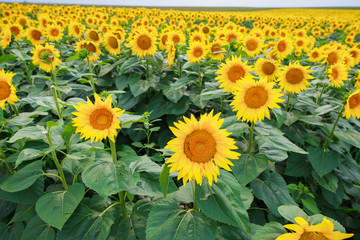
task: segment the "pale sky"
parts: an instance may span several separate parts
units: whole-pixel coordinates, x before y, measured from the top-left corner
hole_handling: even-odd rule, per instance
[[[177,0],[173,1],[165,0],[17,0],[19,1],[11,0],[0,0],[0,2],[14,3],[12,2],[24,3],[57,4],[69,4],[92,5],[101,5],[124,6],[153,6],[157,7],[164,6],[177,7],[175,6],[204,7],[267,7],[271,8],[282,7],[349,7],[360,7],[360,0]]]

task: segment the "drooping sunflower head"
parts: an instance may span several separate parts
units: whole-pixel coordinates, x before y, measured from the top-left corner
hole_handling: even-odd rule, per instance
[[[279,89],[274,89],[275,82],[269,82],[265,79],[261,78],[258,82],[252,79],[247,79],[242,81],[238,81],[237,84],[238,91],[234,92],[234,99],[230,104],[236,112],[237,117],[243,121],[256,123],[257,121],[261,122],[265,117],[270,118],[269,109],[276,108],[280,108],[277,103],[283,102],[284,100],[280,98],[282,94]]]
[[[205,59],[206,56],[208,52],[208,47],[202,43],[200,42],[192,42],[191,44],[190,42],[190,47],[187,51],[188,60],[192,63],[198,62],[203,59]]]
[[[104,35],[104,44],[107,51],[111,54],[115,55],[119,55],[120,53],[120,43],[116,36],[116,35],[112,34],[114,33],[109,32]]]
[[[169,33],[167,32],[163,32],[160,36],[159,43],[159,47],[161,50],[165,50],[166,48],[167,43],[169,39]]]
[[[84,26],[81,23],[77,22],[71,22],[68,27],[68,32],[69,36],[72,36],[78,39],[80,39],[82,35]]]
[[[185,184],[192,179],[201,185],[204,177],[206,177],[211,187],[213,180],[217,183],[217,177],[219,174],[219,166],[231,172],[230,166],[234,164],[228,159],[237,159],[241,155],[234,151],[236,148],[234,140],[228,137],[231,133],[227,132],[226,129],[220,129],[224,119],[219,119],[220,113],[213,116],[213,110],[211,113],[202,115],[198,122],[192,114],[189,120],[189,118],[184,117],[184,122],[180,121],[174,123],[175,127],[169,127],[176,137],[168,142],[165,148],[169,149],[175,153],[166,161],[169,162],[170,172],[179,171],[178,179],[183,179],[183,184]]]
[[[0,69],[0,106],[4,111],[5,109],[5,103],[7,102],[11,104],[14,104],[14,102],[18,101],[18,97],[16,95],[16,90],[14,86],[12,84],[12,79],[15,74],[11,72],[5,72],[4,69]]]
[[[298,93],[301,91],[306,90],[307,86],[311,85],[308,81],[309,79],[313,79],[314,77],[309,74],[313,70],[309,70],[308,67],[301,66],[299,62],[294,62],[296,63],[291,63],[287,66],[283,67],[283,70],[279,78],[279,86],[285,90],[286,91],[293,93]]]
[[[263,47],[263,39],[262,39],[258,37],[252,36],[247,36],[249,37],[245,37],[242,41],[244,45],[244,49],[250,57],[253,57],[259,54],[261,51]]]
[[[100,57],[101,52],[97,43],[89,41],[83,40],[76,43],[75,51],[79,52],[83,49],[87,50],[88,55],[90,62],[92,62],[98,60]]]
[[[155,55],[157,49],[156,46],[156,39],[154,35],[149,33],[145,30],[142,30],[135,33],[133,40],[128,44],[131,46],[132,52],[138,56],[139,57],[143,57],[147,55],[151,56]]]
[[[264,58],[259,58],[256,63],[255,66],[255,71],[261,78],[265,78],[269,81],[274,81],[276,78],[280,70],[279,69],[279,63],[273,60],[263,59]]]
[[[174,62],[176,55],[176,48],[174,43],[170,41],[166,46],[166,51],[168,54],[168,66],[172,66],[174,63]]]
[[[247,65],[247,62],[242,62],[240,57],[233,57],[232,59],[228,59],[227,58],[226,63],[222,63],[220,68],[216,73],[220,75],[214,79],[221,83],[220,87],[229,92],[233,92],[237,91],[237,87],[236,82],[241,81],[251,77],[250,70],[251,72],[251,67]]]
[[[346,81],[347,79],[348,74],[347,67],[343,64],[335,64],[326,70],[327,75],[328,73],[329,81],[333,84],[331,85],[337,88],[338,88],[345,83],[342,81]]]
[[[88,97],[87,103],[78,103],[74,108],[78,111],[73,113],[76,117],[72,120],[73,124],[76,128],[76,132],[81,134],[81,138],[88,139],[92,141],[99,141],[108,137],[111,141],[115,142],[115,138],[117,134],[117,129],[120,129],[120,122],[118,119],[123,113],[125,111],[118,108],[112,108],[112,98],[110,94],[103,102],[97,94],[94,94],[95,100],[93,104]]]
[[[39,65],[39,69],[49,72],[52,70],[61,63],[60,58],[59,60],[60,53],[56,50],[55,50],[54,46],[47,43],[46,42],[45,46],[40,45],[36,45],[32,52],[33,54],[32,59],[32,63],[35,65]]]

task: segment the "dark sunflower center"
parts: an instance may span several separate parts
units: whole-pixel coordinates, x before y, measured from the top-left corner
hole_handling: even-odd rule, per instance
[[[201,42],[201,37],[200,36],[196,36],[192,39],[195,41],[197,41]]]
[[[11,32],[16,35],[18,35],[20,33],[20,29],[16,26],[11,26],[13,27],[10,27]]]
[[[227,73],[228,77],[229,80],[234,83],[238,80],[244,77],[245,75],[245,70],[240,66],[234,66],[232,67],[231,67]]]
[[[11,93],[11,89],[9,84],[7,82],[1,81],[0,82],[0,100],[3,100],[9,97]]]
[[[256,109],[261,107],[267,102],[268,98],[268,94],[266,90],[261,86],[255,86],[248,89],[245,94],[244,100],[246,105],[250,108]]]
[[[31,30],[31,34],[32,38],[38,41],[40,40],[42,35],[41,32],[37,30],[33,30],[32,32]]]
[[[231,35],[230,33],[227,37],[227,40],[229,43],[234,40],[235,42],[237,38],[236,35],[231,33]]]
[[[50,34],[55,37],[59,35],[59,30],[55,28],[53,28],[52,30],[51,28]]]
[[[162,44],[164,44],[165,45],[167,41],[168,37],[167,35],[163,35],[161,39]]]
[[[22,24],[22,26],[26,25],[27,21],[25,19],[21,18],[19,22],[21,26]]]
[[[50,57],[51,53],[48,49],[42,49],[39,53],[40,60],[41,59],[45,61],[50,63],[53,58],[54,57]]]
[[[202,30],[204,34],[205,32],[205,34],[209,33],[210,29],[208,27],[204,27]]]
[[[115,37],[111,36],[108,38],[108,43],[110,47],[114,49],[118,49],[119,45],[117,39]]]
[[[185,138],[184,145],[184,152],[187,157],[192,161],[194,162],[203,163],[208,162],[212,160],[216,152],[216,142],[212,135],[207,131],[205,130],[195,130]]]
[[[113,120],[113,114],[109,111],[106,109],[98,109],[94,111],[93,111],[90,116],[90,123],[93,128],[100,130],[108,129],[111,127]]]
[[[360,95],[358,92],[358,94],[351,96],[348,101],[349,103],[350,110],[351,109],[358,107],[360,104]],[[1,100],[1,96],[0,98]]]
[[[332,52],[328,54],[327,61],[329,65],[332,65],[338,62],[338,54],[334,52]]]
[[[90,31],[89,34],[89,38],[94,41],[98,41],[99,39],[99,38],[98,34],[94,31]]]
[[[354,58],[357,58],[357,52],[353,50],[354,51],[350,51],[350,55]]]
[[[304,76],[302,71],[300,69],[296,68],[291,68],[286,74],[286,81],[291,84],[297,84],[303,81]]]
[[[96,52],[96,48],[94,44],[92,43],[88,43],[90,44],[84,43],[86,44],[83,44],[81,48],[85,49],[90,52],[94,53]]]
[[[253,39],[250,40],[246,42],[246,46],[249,51],[253,51],[257,49],[258,45],[257,41]]]
[[[78,26],[74,26],[74,30],[76,33],[77,34],[81,33],[80,32],[80,30]]]
[[[339,75],[339,74],[338,70],[335,68],[333,68],[332,71],[331,75],[335,81],[338,77]]]
[[[317,232],[304,232],[299,239],[300,240],[329,240],[324,236],[322,235],[324,234]]]
[[[285,51],[287,47],[287,45],[285,41],[280,41],[277,46],[278,51],[281,52]]]
[[[271,62],[267,62],[262,65],[262,70],[265,75],[272,75],[274,73],[275,69],[275,68],[274,64],[270,63]]]
[[[200,47],[195,47],[193,51],[193,55],[197,58],[201,57],[203,54],[203,49]]]
[[[151,40],[148,36],[144,35],[142,35],[138,38],[137,42],[137,46],[138,45],[140,49],[144,50],[148,50],[151,46]]]
[[[319,53],[317,52],[313,52],[312,55],[313,58],[317,58],[319,55]]]
[[[180,37],[178,35],[174,35],[172,38],[172,41],[175,43],[179,43],[180,41]]]
[[[302,46],[304,45],[303,41],[301,40],[297,42],[297,46],[301,47]]]

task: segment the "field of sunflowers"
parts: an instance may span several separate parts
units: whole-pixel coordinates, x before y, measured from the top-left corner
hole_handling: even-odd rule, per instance
[[[360,10],[289,9],[245,12],[198,12],[136,8],[6,4],[0,3],[0,239],[23,240],[126,239],[162,240],[173,239],[301,240],[325,240],[360,239],[360,66]]]

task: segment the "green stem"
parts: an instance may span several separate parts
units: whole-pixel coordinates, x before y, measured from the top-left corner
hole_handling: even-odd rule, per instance
[[[199,87],[199,96],[201,94],[202,88],[202,80],[201,73],[200,69],[201,71],[200,66],[200,62],[198,65],[198,73]]]
[[[51,76],[53,80],[53,84],[54,83],[56,87],[58,87],[57,76],[56,78],[56,73],[53,67],[53,63],[51,61]]]
[[[19,116],[19,111],[16,106],[15,103],[13,104],[9,104],[9,105],[13,110],[14,111],[16,116]]]
[[[121,201],[119,201],[122,214],[122,215],[125,219],[127,217],[127,213],[125,205],[125,193],[124,191],[120,191],[119,194],[119,200]]]
[[[0,147],[0,157],[1,157],[5,160],[3,160],[8,169],[8,170],[11,175],[14,174],[14,170],[11,165],[10,163],[6,162],[6,156],[1,146]]]
[[[100,217],[101,217],[109,210],[113,207],[120,204],[121,203],[117,202],[111,205],[102,212],[99,216]]]
[[[179,78],[183,77],[182,76],[182,65],[181,61],[178,60],[179,66]]]
[[[112,157],[113,163],[116,163],[117,162],[116,147],[115,142],[113,142],[113,141],[109,139],[111,150]]]
[[[32,85],[33,85],[29,72],[29,69],[27,65],[26,60],[22,60],[22,61],[24,65],[26,74],[26,78],[27,78],[31,86]],[[19,42],[15,40],[15,42],[17,45],[21,53],[21,46]]]
[[[253,135],[255,123],[253,121],[250,128],[250,132],[248,146],[248,154],[250,155],[252,150],[253,142],[254,144],[253,139]]]
[[[57,111],[59,118],[60,119],[62,119],[62,112],[59,105],[58,99],[57,92],[54,86],[51,86],[50,88],[53,94],[54,99]]]
[[[290,103],[290,98],[291,94],[289,93],[288,92],[288,96],[287,103],[285,109],[285,111],[289,111],[288,110]]]
[[[90,62],[88,55],[87,57],[87,62],[90,74],[91,74],[90,77],[90,84],[92,88],[94,95],[96,94],[95,86],[92,74],[93,73]]]
[[[327,137],[325,142],[322,148],[322,149],[324,152],[327,148],[330,142],[332,136],[339,120],[343,112],[345,105],[344,103],[341,109],[338,114],[337,118],[330,133]]]
[[[55,150],[53,150],[51,151],[52,157],[53,159],[58,171],[60,175],[60,179],[64,187],[65,191],[69,190],[68,189],[68,185],[67,185],[65,177],[63,171],[62,167],[59,163],[58,158],[57,158]],[[51,137],[49,132],[47,130],[45,134],[47,138],[49,146],[52,147],[53,145]]]
[[[149,64],[149,60],[147,58],[146,61],[146,80],[149,80],[150,76]]]
[[[193,193],[193,209],[194,211],[198,211],[198,207],[196,201],[196,184],[194,180],[191,181],[191,182]]]
[[[321,98],[325,89],[326,89],[326,84],[324,83],[319,97],[318,98],[316,102],[316,104],[319,104]]]

